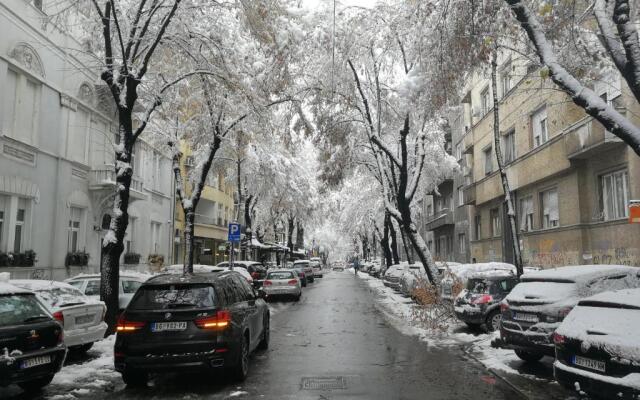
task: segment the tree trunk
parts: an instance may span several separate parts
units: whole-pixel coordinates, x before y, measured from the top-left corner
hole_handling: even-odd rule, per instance
[[[188,208],[184,210],[185,218],[184,240],[185,252],[183,270],[185,274],[189,274],[193,273],[194,255],[194,242],[195,212],[194,208]]]
[[[251,205],[251,201],[252,203],[254,197],[253,195],[249,195],[246,200],[245,203],[244,216],[245,222],[244,220],[245,226],[245,234],[251,237],[252,233],[252,224]]]
[[[518,276],[523,275],[523,265],[519,237],[516,220],[516,215],[507,175],[504,166],[501,144],[500,122],[499,109],[500,105],[498,100],[496,71],[497,67],[497,45],[492,53],[491,66],[491,81],[493,100],[494,112],[494,145],[497,162],[505,197],[504,203],[507,208],[507,212],[509,229],[513,244],[514,258],[514,262]]]
[[[385,216],[383,232],[383,235],[381,239],[381,245],[383,252],[384,259],[387,267],[393,264],[393,260],[389,242],[390,240],[389,234],[390,230],[389,226],[390,222],[390,218],[387,213]]]
[[[400,231],[404,250],[407,258],[408,263],[411,264],[413,263],[413,259],[411,258],[411,254],[409,250],[409,242],[406,235],[406,230],[403,226],[403,224],[399,224]]]
[[[388,228],[390,237],[390,250],[392,258],[392,265],[399,264],[400,258],[398,252],[397,234],[390,216],[389,213],[385,213],[385,223]]]
[[[287,246],[290,250],[292,252],[294,251],[293,238],[294,225],[295,221],[295,217],[292,217],[288,216],[287,219],[288,226],[287,235]]]
[[[435,267],[435,263],[429,250],[424,240],[419,233],[414,223],[410,222],[407,226],[406,233],[413,247],[416,251],[420,260],[424,267],[428,278],[431,283],[437,286],[440,284],[437,268]]]
[[[299,221],[297,221],[296,226],[296,245],[297,249],[304,249],[304,229],[302,223]]]

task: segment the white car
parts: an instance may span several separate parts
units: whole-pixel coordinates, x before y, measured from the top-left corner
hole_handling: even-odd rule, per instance
[[[139,287],[153,275],[131,272],[120,271],[119,298],[119,309],[124,310]],[[72,278],[65,280],[65,282],[77,288],[85,295],[91,298],[100,299],[100,274],[81,274]]]
[[[428,278],[422,264],[418,263],[417,264],[413,264],[406,267],[400,279],[400,291],[403,295],[407,297],[411,297],[414,291],[418,286],[419,281],[427,281],[428,283]]]
[[[318,260],[311,259],[310,262],[311,268],[312,266],[314,278],[321,278],[323,277],[323,273],[321,263],[318,258]]]
[[[405,267],[409,265],[406,263],[401,263],[399,264],[391,265],[385,272],[383,280],[383,284],[388,287],[390,287],[394,289],[399,290],[400,286],[400,279],[405,271]]]
[[[193,264],[193,271],[195,274],[202,273],[220,272],[229,270],[228,266],[222,266],[219,264],[215,266],[211,265]],[[166,273],[175,274],[183,274],[183,264],[175,264],[168,266],[164,267],[161,271]],[[237,266],[239,267],[234,267],[234,271],[240,274],[251,284],[253,284],[253,279],[250,273],[243,266]]]
[[[280,269],[276,270],[272,270],[268,271],[262,289],[266,293],[267,299],[282,296],[292,297],[296,301],[300,300],[302,293],[301,283],[297,273],[297,271],[288,269]]]
[[[94,342],[103,339],[108,325],[103,321],[106,310],[105,304],[101,301],[89,298],[76,288],[66,283],[46,280],[11,280],[10,283],[15,286],[32,291],[43,305],[64,328],[64,341],[68,348],[73,351],[85,352],[91,348]]]
[[[508,263],[496,262],[489,262],[487,263],[457,264],[453,263],[448,263],[441,280],[441,290],[440,297],[444,300],[453,302],[458,293],[455,290],[456,283],[460,289],[466,287],[467,281],[470,276],[476,276],[479,274],[485,275],[493,273],[500,274],[509,273],[516,274],[516,269],[514,265]]]

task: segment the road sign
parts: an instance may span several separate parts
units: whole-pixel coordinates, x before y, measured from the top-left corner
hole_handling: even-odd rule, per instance
[[[638,200],[632,200],[630,201],[629,210],[629,222],[632,223],[640,223],[640,201]]]
[[[228,228],[228,241],[231,242],[236,243],[240,242],[241,238],[241,225],[237,223],[229,223]]]

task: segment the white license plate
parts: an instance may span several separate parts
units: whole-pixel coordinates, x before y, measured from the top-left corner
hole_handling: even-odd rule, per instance
[[[157,322],[152,325],[152,332],[173,331],[181,331],[185,330],[187,326],[187,322]]]
[[[94,317],[93,315],[87,315],[83,316],[75,317],[75,323],[76,325],[80,325],[89,323],[93,321]]]
[[[605,372],[605,362],[591,359],[578,356],[573,356],[573,364],[579,366],[593,370],[603,372]]]
[[[21,368],[24,369],[42,365],[51,363],[51,356],[47,355],[45,356],[41,356],[28,359],[24,360],[21,364]]]
[[[538,316],[534,314],[522,313],[518,312],[514,312],[513,317],[514,320],[527,322],[536,323],[539,321]]]

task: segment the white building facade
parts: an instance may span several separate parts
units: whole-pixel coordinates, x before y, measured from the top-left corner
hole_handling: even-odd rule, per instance
[[[86,48],[52,24],[47,24],[42,1],[0,0],[0,271],[9,271],[13,278],[41,278],[62,279],[80,272],[98,272],[100,263],[101,246],[110,218],[115,188],[113,145],[117,139],[117,119],[110,95],[102,84],[95,59],[86,56]],[[173,194],[170,160],[166,155],[141,140],[136,146],[134,160],[134,176],[131,188],[130,221],[125,243],[128,264],[143,270],[150,254],[170,260],[173,237]]]

